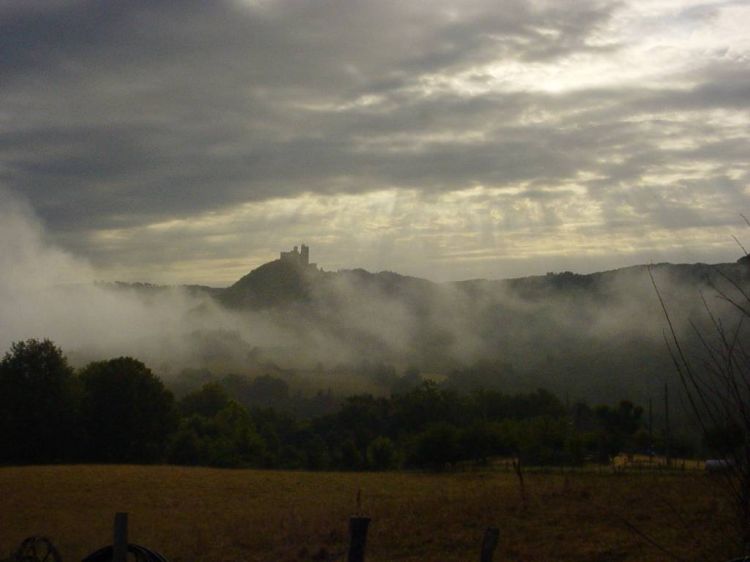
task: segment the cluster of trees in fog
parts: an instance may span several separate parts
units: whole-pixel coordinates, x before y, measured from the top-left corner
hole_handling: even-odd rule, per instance
[[[420,379],[418,373],[407,373],[402,390],[384,398],[362,393],[342,400],[325,391],[306,398],[291,395],[285,381],[271,376],[248,378],[237,375],[215,378],[199,371],[188,372],[178,381],[179,400],[143,362],[127,357],[93,362],[78,370],[71,368],[61,350],[51,340],[15,342],[0,363],[0,464],[76,462],[135,463],[169,463],[206,466],[365,470],[405,468],[441,469],[467,462],[482,464],[494,457],[517,457],[533,465],[578,464],[588,461],[608,462],[619,452],[648,451],[660,443],[644,428],[643,409],[625,400],[614,406],[566,405],[546,390],[510,395],[495,389],[477,388],[469,392],[455,388],[456,375],[440,384]]]

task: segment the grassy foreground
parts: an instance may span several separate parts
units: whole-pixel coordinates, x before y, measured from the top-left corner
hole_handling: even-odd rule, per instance
[[[368,561],[477,561],[484,527],[500,527],[500,543],[494,560],[602,562],[671,560],[637,533],[642,532],[686,560],[705,560],[700,551],[709,551],[711,559],[722,560],[722,535],[729,535],[726,504],[716,498],[711,481],[703,474],[527,474],[528,506],[523,510],[516,476],[508,473],[470,473],[437,475],[402,473],[318,473],[131,466],[56,466],[46,467],[0,468],[0,558],[7,557],[27,535],[48,535],[58,547],[65,562],[76,560],[111,541],[111,525],[115,511],[130,512],[130,540],[159,551],[175,562],[321,560],[346,549],[348,517],[357,511],[356,498],[361,489],[362,512],[372,518],[367,551]]]

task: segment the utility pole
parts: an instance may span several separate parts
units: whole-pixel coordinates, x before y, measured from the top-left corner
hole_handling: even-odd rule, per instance
[[[669,401],[668,383],[665,382],[664,389],[665,417],[665,454],[667,467],[671,467],[671,452],[670,445],[671,447],[670,439],[671,441],[670,428]]]
[[[649,396],[648,407],[648,432],[649,440],[648,438],[649,448],[649,459],[653,459],[654,452],[653,435],[653,417],[652,400]]]

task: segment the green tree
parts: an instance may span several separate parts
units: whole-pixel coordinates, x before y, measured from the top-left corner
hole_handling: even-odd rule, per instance
[[[633,436],[640,427],[643,410],[640,406],[635,406],[631,401],[623,400],[614,408],[604,405],[598,406],[594,411],[601,430],[598,432],[599,442],[599,453],[600,460],[607,461],[633,444]]]
[[[210,443],[206,436],[211,433],[215,433],[214,427],[211,420],[199,415],[193,415],[181,419],[177,432],[173,435],[168,448],[168,460],[170,464],[187,465],[211,465]]]
[[[26,463],[53,462],[70,459],[74,455],[76,394],[74,372],[59,348],[49,340],[30,339],[13,344],[0,363],[0,461]]]
[[[249,414],[245,408],[236,402],[232,401],[222,410],[214,418],[220,437],[226,448],[220,452],[222,456],[217,458],[217,464],[221,466],[255,466],[259,465],[264,453],[264,443],[257,431]]]
[[[330,457],[328,449],[324,440],[320,436],[311,433],[306,440],[304,448],[306,462],[304,467],[309,470],[322,470],[328,468],[330,463]]]
[[[368,465],[371,469],[378,470],[388,470],[397,468],[398,464],[398,449],[391,439],[382,436],[374,439],[367,447],[367,457]]]
[[[356,444],[353,436],[349,436],[340,443],[337,461],[339,468],[346,470],[357,470],[362,468],[363,464],[362,454]]]
[[[526,465],[536,465],[540,466],[558,464],[569,462],[567,450],[567,444],[569,440],[568,421],[563,418],[554,418],[546,416],[541,416],[518,422],[518,455]]]
[[[80,376],[83,391],[81,411],[88,459],[109,462],[154,462],[163,458],[169,434],[176,428],[177,418],[172,394],[166,390],[160,379],[153,374],[142,362],[127,356],[115,359],[91,363],[81,371]]]
[[[394,410],[394,426],[407,432],[419,431],[430,425],[444,422],[459,425],[472,415],[465,400],[455,391],[448,389],[441,389],[434,381],[426,381],[419,386],[406,394],[397,395],[392,398]]]
[[[505,454],[509,454],[513,448],[513,445],[504,433],[501,425],[495,422],[476,421],[461,432],[461,439],[462,457],[466,459],[470,459],[479,464],[486,464],[492,455]]]
[[[267,454],[264,440],[258,433],[250,415],[244,407],[235,401],[229,401],[224,408],[209,417],[195,413],[182,419],[178,430],[170,442],[168,458],[170,462],[178,464],[226,467],[243,467],[260,466],[266,463]]]
[[[429,426],[415,437],[410,459],[413,464],[420,467],[426,467],[436,470],[441,470],[458,461],[461,457],[459,429],[449,423],[441,422]]]
[[[179,403],[179,409],[182,416],[200,415],[209,418],[213,417],[229,405],[230,400],[226,392],[221,384],[217,382],[213,382],[204,385],[201,389],[187,394]]]

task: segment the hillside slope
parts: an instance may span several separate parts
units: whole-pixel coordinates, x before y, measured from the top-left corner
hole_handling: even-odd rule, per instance
[[[371,273],[360,269],[331,272],[278,260],[259,266],[227,289],[215,289],[207,293],[246,327],[263,326],[258,330],[212,332],[206,355],[232,354],[224,348],[252,350],[254,363],[306,371],[377,373],[386,367],[402,372],[408,369],[444,376],[472,372],[471,376],[454,376],[460,386],[462,380],[511,391],[528,391],[543,386],[563,396],[604,400],[629,397],[643,401],[660,393],[665,381],[674,380],[674,371],[662,337],[666,323],[649,274],[649,268],[686,346],[699,355],[700,345],[693,328],[711,332],[703,300],[729,323],[734,312],[716,291],[739,295],[738,289],[750,289],[750,268],[745,260],[732,264],[664,264],[631,267],[584,275],[566,272],[506,280],[472,280],[454,283],[436,283],[391,272]]]

